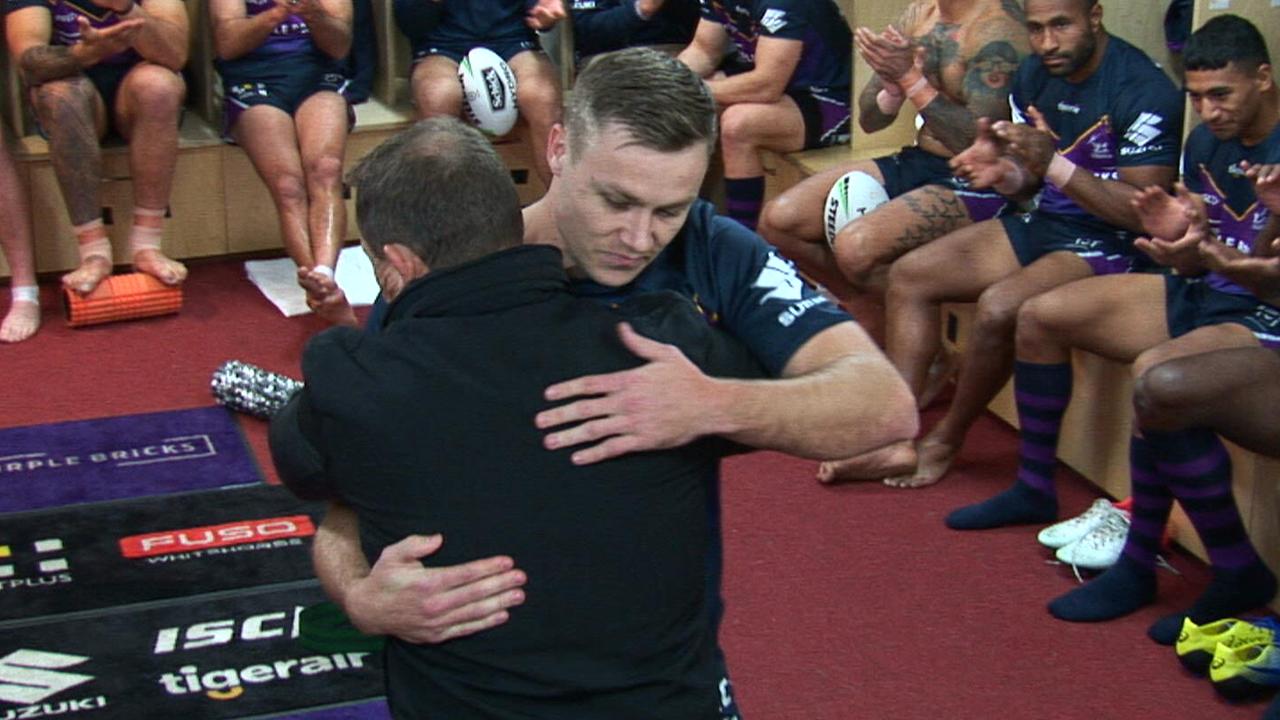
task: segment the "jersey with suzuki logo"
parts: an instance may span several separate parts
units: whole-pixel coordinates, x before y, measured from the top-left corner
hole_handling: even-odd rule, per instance
[[[832,0],[700,0],[702,18],[723,25],[735,45],[739,64],[749,67],[754,64],[758,39],[767,37],[801,41],[803,45],[801,58],[788,84],[788,89],[822,91],[848,94],[852,80],[852,36],[849,26],[838,5]]]
[[[79,17],[85,17],[93,29],[100,30],[116,25],[122,20],[115,12],[101,7],[87,0],[5,0],[6,13],[10,13],[20,9],[31,7],[44,7],[52,13],[52,32],[50,44],[56,46],[71,46],[81,42],[81,34],[78,22]],[[97,64],[120,65],[135,63],[142,57],[131,48],[104,58]],[[138,4],[143,4],[143,0],[137,0]]]
[[[835,324],[850,321],[850,316],[802,281],[791,262],[738,222],[717,215],[714,206],[704,200],[695,201],[685,224],[676,237],[632,283],[616,289],[585,280],[573,283],[574,294],[615,302],[638,293],[671,290],[693,300],[710,323],[720,326],[745,344],[771,374],[779,377],[792,354],[818,333]]]
[[[1118,37],[1110,36],[1101,65],[1087,78],[1078,84],[1049,74],[1038,55],[1024,59],[1015,77],[1010,97],[1013,120],[1028,123],[1027,109],[1033,106],[1042,113],[1057,139],[1057,152],[1073,162],[1080,169],[1104,179],[1117,180],[1119,168],[1142,166],[1177,166],[1182,131],[1183,97],[1162,70],[1144,53]],[[1046,180],[1040,196],[1039,209],[1044,212],[1081,217],[1100,223],[1105,222],[1080,207],[1058,187]]]
[[[1205,202],[1206,213],[1212,228],[1221,241],[1247,254],[1252,253],[1254,240],[1269,218],[1269,210],[1256,199],[1253,181],[1245,176],[1242,161],[1254,165],[1280,162],[1280,124],[1261,143],[1247,147],[1237,138],[1218,140],[1205,125],[1194,128],[1187,141],[1184,155],[1183,180],[1189,190],[1201,194]],[[1212,288],[1228,293],[1250,295],[1249,291],[1220,274],[1210,273],[1205,280]]]

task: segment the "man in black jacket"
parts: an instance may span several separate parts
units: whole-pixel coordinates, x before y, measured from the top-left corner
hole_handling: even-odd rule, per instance
[[[542,391],[547,385],[580,375],[621,370],[642,363],[619,341],[619,322],[679,348],[707,373],[761,377],[764,372],[743,348],[708,326],[689,301],[673,293],[638,295],[617,308],[572,295],[557,248],[522,244],[523,224],[514,185],[486,139],[451,118],[421,122],[373,151],[353,175],[360,229],[390,310],[381,333],[334,328],[312,340],[303,358],[306,386],[272,422],[271,447],[282,481],[302,497],[343,501],[358,511],[364,550],[371,561],[387,546],[410,534],[443,534],[451,539],[429,562],[443,566],[501,552],[516,556],[529,574],[528,597],[517,617],[490,632],[436,645],[418,645],[391,638],[386,655],[389,704],[396,717],[719,718],[719,681],[705,580],[709,524],[703,480],[731,445],[714,439],[584,466],[573,465],[570,448],[548,453],[530,417],[547,407]]]

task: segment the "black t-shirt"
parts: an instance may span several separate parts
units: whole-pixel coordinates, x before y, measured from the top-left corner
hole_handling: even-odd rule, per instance
[[[387,651],[388,698],[398,718],[718,718],[718,685],[705,582],[709,529],[704,480],[730,446],[722,441],[702,441],[670,451],[638,453],[581,468],[568,461],[572,450],[547,451],[532,418],[547,406],[542,389],[563,379],[636,367],[641,361],[620,345],[615,325],[626,317],[640,332],[677,345],[709,374],[760,377],[765,373],[745,348],[709,327],[690,302],[673,293],[637,296],[617,309],[571,295],[555,248],[529,245],[416,281],[392,304],[386,327],[378,334],[335,328],[313,339],[303,359],[306,388],[272,424],[272,451],[284,483],[306,497],[339,497],[358,512],[364,549],[371,562],[384,547],[410,534],[443,533],[444,547],[425,564],[449,565],[498,554],[510,554],[527,574],[526,599],[504,626],[435,646],[390,642]]]

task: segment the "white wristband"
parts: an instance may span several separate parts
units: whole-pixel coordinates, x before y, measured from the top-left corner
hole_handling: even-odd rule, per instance
[[[331,279],[334,279],[334,269],[328,266],[322,265],[317,265],[311,269],[314,272],[325,276]]]
[[[1045,174],[1045,179],[1053,184],[1060,189],[1065,188],[1077,168],[1076,164],[1062,155],[1055,153],[1053,158],[1049,164]]]

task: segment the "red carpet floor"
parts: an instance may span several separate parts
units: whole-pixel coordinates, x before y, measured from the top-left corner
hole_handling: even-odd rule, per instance
[[[995,418],[981,420],[951,477],[932,489],[900,490],[869,483],[824,488],[811,479],[817,464],[774,453],[758,453],[728,461],[723,483],[728,613],[722,635],[745,718],[827,720],[943,718],[1033,720],[1257,718],[1263,705],[1232,706],[1218,699],[1208,681],[1185,674],[1169,649],[1152,644],[1143,634],[1150,621],[1190,603],[1208,581],[1204,566],[1178,553],[1172,560],[1183,576],[1162,572],[1159,603],[1126,619],[1098,625],[1072,625],[1051,619],[1044,603],[1076,585],[1069,569],[1049,564],[1030,527],[962,534],[945,529],[941,519],[951,508],[986,497],[1008,484],[1014,469],[1015,434]],[[208,405],[210,374],[223,360],[238,359],[297,376],[299,350],[322,325],[312,317],[285,319],[245,280],[240,262],[193,264],[183,311],[177,316],[76,330],[64,327],[50,282],[44,287],[45,326],[34,340],[0,349],[5,402],[0,403],[0,427]],[[1060,480],[1065,515],[1081,512],[1096,493],[1086,482],[1064,470]],[[269,477],[264,423],[245,417],[242,426]]]

